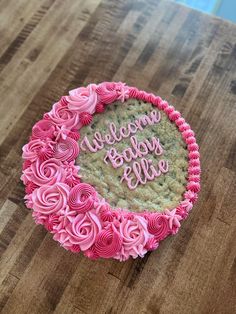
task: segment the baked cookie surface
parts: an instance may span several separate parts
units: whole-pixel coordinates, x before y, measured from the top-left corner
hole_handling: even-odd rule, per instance
[[[104,158],[108,150],[113,146],[119,154],[130,146],[130,137],[122,139],[120,142],[116,142],[112,145],[105,144],[103,148],[94,153],[88,150],[85,151],[81,150],[76,162],[80,165],[80,173],[84,180],[95,187],[100,195],[108,201],[113,208],[125,208],[131,211],[140,212],[144,210],[151,211],[162,211],[166,208],[174,208],[182,198],[185,190],[187,179],[188,154],[186,144],[183,139],[175,124],[171,122],[165,114],[152,106],[153,105],[140,100],[130,99],[123,103],[119,102],[108,105],[103,113],[95,116],[91,124],[81,129],[80,138],[80,142],[86,135],[90,142],[92,142],[95,132],[100,132],[103,136],[108,133],[110,122],[114,123],[117,129],[124,127],[145,115],[149,115],[153,110],[157,110],[160,115],[160,122],[153,125],[147,125],[142,130],[138,130],[135,135],[139,143],[156,136],[164,152],[160,155],[150,152],[144,157],[152,161],[154,165],[164,158],[168,163],[168,172],[144,184],[140,184],[131,191],[125,181],[120,182],[126,165],[130,165],[135,161],[124,162],[122,166],[118,168],[114,168],[111,163],[105,163]]]

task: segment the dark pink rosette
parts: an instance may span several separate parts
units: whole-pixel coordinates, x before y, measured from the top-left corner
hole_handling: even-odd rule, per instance
[[[32,139],[40,139],[53,138],[54,136],[55,127],[53,122],[45,119],[39,121],[33,126],[32,133]]]
[[[41,163],[39,159],[28,168],[27,169],[23,171],[23,175],[21,177],[22,181],[26,184],[28,184],[28,182],[32,182],[38,186],[45,185],[51,185],[57,182],[64,182],[66,177],[66,172],[61,162],[55,158],[51,158]]]
[[[73,139],[69,137],[68,137],[64,140],[62,139],[57,142],[55,146],[55,152],[53,157],[63,162],[65,161],[69,162],[75,160],[79,153],[79,146],[77,142]]]
[[[90,210],[94,207],[94,203],[97,197],[97,193],[94,188],[90,185],[86,183],[81,183],[79,184],[78,184],[72,188],[69,195],[68,204],[71,209],[75,210],[79,213],[84,213]]]
[[[151,234],[155,236],[156,240],[159,241],[163,240],[168,234],[170,234],[169,222],[167,217],[163,214],[155,213],[154,214],[150,214],[148,220],[148,230]]]
[[[69,194],[69,188],[66,184],[60,183],[56,183],[53,185],[44,185],[37,189],[33,191],[32,196],[32,206],[35,212],[38,212],[42,214],[47,215],[54,213],[57,213],[62,210],[66,208]]]
[[[112,225],[108,229],[104,229],[98,233],[95,244],[95,248],[97,253],[98,253],[99,257],[108,258],[114,257],[116,253],[120,251],[122,244],[122,239],[121,235],[117,232],[116,228]]]
[[[22,149],[23,153],[22,155],[23,159],[28,160],[32,162],[37,161],[35,160],[39,159],[43,161],[48,159],[52,157],[54,153],[54,148],[55,142],[48,138],[48,139],[43,140],[39,139],[31,140],[28,144],[24,145]]]

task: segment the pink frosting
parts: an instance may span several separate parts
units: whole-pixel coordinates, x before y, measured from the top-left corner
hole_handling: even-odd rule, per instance
[[[51,111],[44,115],[44,118],[49,119],[51,119],[55,124],[59,126],[63,126],[63,125],[70,129],[75,128],[77,128],[79,123],[79,115],[77,111],[70,110],[68,107],[68,104],[63,101],[60,101],[54,104]]]
[[[23,153],[22,156],[23,158],[32,162],[36,161],[37,159],[44,160],[48,159],[52,157],[54,152],[54,148],[55,142],[49,139],[42,140],[40,139],[30,140],[26,145],[24,145],[22,149]]]
[[[27,169],[23,171],[23,174],[21,178],[26,185],[29,181],[30,181],[34,183],[39,186],[44,185],[51,185],[57,182],[63,182],[65,181],[66,173],[65,169],[63,168],[62,163],[58,160],[54,158],[52,158],[40,163],[39,159],[28,168]]]
[[[66,170],[66,174],[65,183],[71,187],[73,187],[78,184],[80,183],[80,175],[78,174],[80,167],[77,165],[75,165],[75,161],[70,161],[72,162],[64,162],[64,169]]]
[[[25,187],[25,191],[27,194],[31,194],[35,189],[39,187],[39,186],[32,182],[27,182],[26,186]]]
[[[145,246],[145,247],[148,251],[152,251],[157,249],[159,245],[159,243],[155,237],[151,237],[153,238],[149,238]]]
[[[31,166],[31,162],[29,160],[25,160],[23,163],[22,168],[22,170],[24,170],[30,167]]]
[[[86,213],[80,214],[78,214],[73,221],[72,224],[68,224],[66,227],[66,231],[68,236],[67,242],[65,244],[68,246],[75,245],[73,244],[79,245],[80,249],[84,251],[85,250],[89,249],[94,243],[99,232],[101,231],[102,227],[97,215],[91,211]]]
[[[71,209],[75,210],[79,213],[83,213],[88,211],[92,209],[94,205],[94,201],[95,201],[97,196],[97,192],[95,190],[91,185],[84,183],[80,183],[72,188],[70,192],[69,197],[68,203]]]
[[[196,202],[198,197],[197,193],[190,191],[188,191],[184,193],[185,199],[189,200],[190,202],[194,203]]]
[[[44,185],[37,189],[33,191],[32,195],[32,199],[33,207],[34,211],[37,212],[47,215],[54,213],[56,213],[64,209],[67,205],[67,201],[69,193],[69,188],[66,184],[60,183],[54,183],[56,184],[50,186]]]
[[[95,245],[92,246],[88,249],[84,251],[84,255],[90,259],[93,260],[95,260],[99,258],[98,252],[97,254],[96,250]]]
[[[104,82],[100,84],[99,84],[96,90],[96,91],[99,96],[100,101],[106,104],[108,104],[113,102],[117,100],[121,100],[122,102],[129,97],[129,91],[128,87],[126,87],[124,83],[120,82],[116,83],[117,82]]]
[[[110,258],[120,251],[122,244],[122,239],[121,235],[117,232],[116,228],[112,225],[109,229],[100,231],[96,238],[95,247],[96,251],[100,257],[106,258]]]
[[[166,215],[158,213],[153,214],[149,215],[148,224],[148,231],[155,236],[156,240],[158,241],[162,240],[170,233],[169,222],[167,217],[166,216]]]
[[[180,221],[182,218],[181,216],[176,213],[176,208],[170,211],[167,209],[166,208],[164,212],[167,218],[169,223],[169,227],[171,231],[173,234],[177,233],[178,229],[179,231],[180,225]]]
[[[68,134],[68,136],[75,140],[76,141],[78,141],[80,137],[80,135],[76,129],[71,129],[71,130]]]
[[[129,220],[124,218],[122,220],[119,227],[119,231],[123,239],[123,242],[121,250],[116,256],[115,258],[119,259],[120,260],[125,260],[130,256],[134,257],[132,258],[136,258],[139,256],[143,257],[147,250],[145,247],[146,243],[148,239],[149,235],[147,228],[147,222],[143,217],[139,216],[135,216],[133,220]]]
[[[62,139],[58,141],[56,145],[55,144],[55,149],[54,158],[55,158],[63,162],[65,161],[69,162],[75,160],[79,153],[79,146],[75,140],[69,137],[68,137],[64,140]]]
[[[96,90],[97,86],[95,84],[91,84],[86,87],[82,87],[74,89],[69,92],[69,96],[66,96],[66,100],[68,101],[68,106],[69,110],[76,111],[77,113],[86,112],[93,114],[95,112],[95,108],[97,103],[97,95]]]
[[[191,211],[191,210],[193,206],[192,202],[190,200],[186,199],[182,201],[181,200],[180,206],[181,204],[181,207],[185,209],[187,212]]]
[[[113,221],[116,215],[115,216],[115,212],[107,208],[101,208],[100,213],[100,217],[103,222],[109,221],[109,222]]]
[[[33,126],[32,133],[32,139],[40,139],[53,138],[55,129],[54,123],[48,120],[44,119],[39,121]]]
[[[181,218],[182,219],[186,219],[188,215],[188,212],[184,206],[183,208],[180,204],[179,206],[177,206],[176,210],[176,214],[180,216]]]
[[[44,225],[48,231],[52,232],[57,225],[58,227],[59,221],[59,215],[52,213],[54,214],[51,214],[47,216],[47,220],[44,223]]]
[[[27,195],[25,196],[26,206],[33,209],[33,216],[36,223],[44,225],[46,229],[54,234],[54,239],[67,249],[75,253],[83,251],[85,255],[92,259],[96,259],[100,257],[127,260],[131,255],[134,259],[139,256],[143,257],[146,252],[156,249],[160,241],[170,234],[174,234],[179,230],[181,220],[186,218],[194,203],[200,190],[200,156],[194,133],[175,108],[159,97],[126,85],[120,82],[105,82],[98,85],[93,84],[70,91],[68,96],[62,97],[58,103],[54,104],[52,110],[44,115],[43,119],[36,123],[32,130],[31,140],[23,148],[23,156],[24,160],[22,177]],[[79,137],[78,129],[92,120],[92,114],[104,112],[105,105],[117,100],[125,101],[125,99],[133,97],[149,102],[165,112],[171,121],[175,123],[187,145],[189,162],[188,169],[188,181],[184,198],[176,208],[171,210],[166,209],[163,213],[145,213],[137,214],[121,208],[112,209],[108,203],[98,195],[95,189],[89,184],[80,182],[79,166],[75,165],[75,160],[79,152],[77,141]],[[110,123],[108,134],[103,135],[96,131],[91,144],[85,136],[81,143],[83,151],[87,148],[93,152],[102,149],[105,144],[111,145],[134,134],[148,125],[152,125],[160,121],[160,115],[155,109],[150,116],[143,116],[117,131],[115,124]],[[140,162],[134,162],[132,168],[126,167],[124,180],[133,188],[136,183],[131,180],[130,175],[132,170],[138,182],[142,184],[168,171],[168,164],[161,160],[156,168],[147,159],[143,158]],[[137,143],[135,136],[132,136],[132,151],[125,150],[121,152],[110,151],[110,155],[105,158],[117,167],[118,157],[128,162],[136,159],[136,155],[140,158],[146,155],[146,151],[161,154],[161,150],[158,143],[149,141]]]

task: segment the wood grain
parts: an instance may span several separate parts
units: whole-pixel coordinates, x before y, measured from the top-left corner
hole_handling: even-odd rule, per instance
[[[1,254],[0,271],[0,307],[3,313],[181,313],[222,313],[230,314],[236,312],[236,223],[235,219],[236,197],[236,26],[221,20],[166,1],[150,0],[128,1],[90,0],[44,0],[18,1],[0,0],[0,120],[0,250]],[[147,255],[144,259],[130,260],[123,263],[107,260],[93,262],[81,256],[76,256],[62,249],[43,228],[35,225],[23,202],[24,190],[20,181],[21,163],[21,148],[27,140],[33,125],[54,102],[71,88],[91,82],[99,82],[105,80],[120,80],[160,95],[175,105],[183,114],[195,130],[202,157],[202,190],[199,201],[177,236],[165,240],[157,251]]]

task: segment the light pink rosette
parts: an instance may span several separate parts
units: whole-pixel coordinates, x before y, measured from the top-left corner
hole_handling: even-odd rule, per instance
[[[78,184],[72,188],[69,195],[68,204],[71,209],[75,210],[79,213],[83,213],[88,211],[92,209],[94,207],[94,203],[97,198],[97,193],[94,188],[90,185],[86,183],[80,183]]]
[[[95,246],[96,251],[100,258],[101,257],[106,258],[110,258],[120,251],[122,244],[122,238],[121,236],[113,225],[111,225],[108,229],[104,229],[98,234],[96,239]]]
[[[79,245],[80,249],[84,251],[90,248],[95,242],[95,240],[98,234],[101,230],[102,228],[101,223],[96,214],[92,212],[88,212],[86,213],[77,215],[71,224],[68,224],[65,228],[67,235],[67,237],[63,239],[67,241],[64,241],[64,246],[69,247],[73,246],[74,245]]]
[[[47,215],[60,212],[60,211],[65,209],[67,205],[67,201],[69,193],[69,188],[66,184],[60,183],[56,183],[53,185],[48,186],[46,185],[42,186],[39,188],[33,191],[32,196],[32,206],[34,211],[42,214]]]
[[[147,222],[143,217],[139,216],[136,216],[131,220],[123,218],[119,226],[119,231],[121,236],[123,240],[122,246],[120,252],[118,252],[114,258],[118,259],[122,261],[128,259],[130,255],[131,256],[136,259],[138,256],[143,257],[147,250],[145,246],[149,237],[149,234],[147,228]]]
[[[52,138],[54,137],[54,133],[55,129],[54,123],[48,120],[46,120],[44,119],[39,121],[33,126],[32,131],[32,139],[41,139]]]
[[[23,171],[23,175],[21,177],[22,180],[26,185],[29,181],[34,183],[39,186],[44,185],[51,185],[57,182],[64,182],[66,177],[66,172],[61,162],[55,158],[51,158],[43,162],[42,163],[38,160],[30,166],[30,167]]]
[[[61,126],[63,125],[70,129],[74,128],[78,128],[79,120],[79,116],[78,112],[71,110],[68,108],[68,104],[64,102],[60,101],[56,103],[53,106],[51,111],[44,115],[45,118],[48,119],[52,120],[57,126]]]
[[[157,213],[153,213],[155,214],[150,214],[148,217],[148,230],[151,234],[155,236],[156,240],[159,241],[163,240],[169,233],[170,235],[169,221],[166,215],[161,214]]]
[[[57,142],[55,146],[55,152],[53,157],[63,162],[65,161],[69,162],[76,159],[79,154],[79,146],[77,142],[73,139],[69,137],[68,137],[64,140],[62,139]]]
[[[98,87],[94,84],[91,84],[86,87],[82,87],[74,89],[69,92],[69,96],[66,96],[66,100],[68,101],[68,106],[69,110],[74,111],[78,113],[87,112],[91,114],[95,113],[95,109],[97,102],[97,98],[96,87]]]
[[[28,160],[32,162],[36,161],[37,159],[44,160],[48,159],[52,157],[54,152],[54,148],[55,142],[50,139],[41,140],[41,139],[30,140],[26,145],[24,145],[22,149],[23,153],[22,155],[23,159]]]

